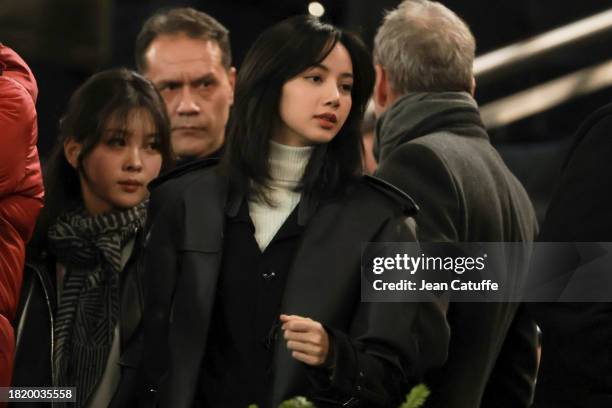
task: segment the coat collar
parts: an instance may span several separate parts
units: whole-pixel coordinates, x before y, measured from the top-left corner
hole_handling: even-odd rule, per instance
[[[379,162],[384,159],[400,144],[428,134],[439,132],[450,132],[455,134],[488,139],[476,101],[467,92],[448,92],[418,93],[407,93],[398,99],[379,119],[376,125],[376,135],[374,145],[374,154]]]
[[[318,198],[308,195],[303,195],[297,207],[298,217],[297,221],[298,225],[302,227],[306,226],[316,210],[320,202]],[[233,184],[230,189],[228,200],[226,206],[226,215],[230,217],[235,217],[239,211],[242,203],[246,198],[247,194],[245,190],[239,186]]]

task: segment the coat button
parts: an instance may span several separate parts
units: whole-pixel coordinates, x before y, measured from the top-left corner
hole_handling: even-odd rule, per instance
[[[268,281],[273,279],[277,276],[276,275],[275,271],[272,270],[272,271],[265,273],[267,272],[262,273],[262,277],[266,280],[268,280]]]

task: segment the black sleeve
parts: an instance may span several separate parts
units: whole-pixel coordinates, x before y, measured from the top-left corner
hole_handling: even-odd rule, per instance
[[[315,368],[310,370],[311,379],[321,390],[331,394],[347,403],[351,402],[370,407],[397,407],[410,389],[421,381],[424,373],[428,370],[443,364],[447,355],[449,336],[449,330],[445,315],[447,307],[447,302],[432,293],[430,302],[411,303],[391,302],[361,302],[358,307],[349,334],[329,327],[334,342],[335,366],[330,376],[329,369]],[[373,242],[414,242],[413,226],[393,219],[385,225]]]
[[[591,303],[573,302],[529,303],[529,307],[542,331],[542,353],[535,396],[535,406],[545,408],[561,406],[568,406],[580,408],[612,406],[612,331],[610,323],[612,316],[612,303],[595,302]]]
[[[534,392],[537,369],[537,330],[535,322],[528,313],[525,305],[520,305],[516,313],[486,387],[481,404],[481,408],[526,408],[531,406]]]
[[[143,357],[143,387],[141,396],[143,405],[148,405],[146,401],[149,394],[149,390],[158,388],[167,369],[168,327],[173,294],[178,272],[178,260],[179,254],[177,248],[179,235],[177,228],[182,225],[183,213],[181,203],[176,194],[168,194],[164,189],[154,190],[150,200],[142,263],[146,276],[144,284],[144,295],[143,332],[144,336]]]

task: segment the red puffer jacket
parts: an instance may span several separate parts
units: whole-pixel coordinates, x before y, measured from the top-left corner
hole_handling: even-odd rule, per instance
[[[15,338],[11,322],[14,317],[20,291],[25,255],[25,246],[32,234],[36,219],[43,204],[43,187],[41,170],[36,146],[37,138],[37,128],[35,104],[38,90],[35,79],[27,64],[11,49],[0,44],[0,387],[10,386],[13,361]]]

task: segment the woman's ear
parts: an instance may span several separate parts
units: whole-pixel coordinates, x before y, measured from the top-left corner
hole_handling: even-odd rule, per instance
[[[77,142],[72,138],[67,138],[64,142],[64,154],[68,162],[72,167],[76,169],[78,168],[79,158],[82,148],[82,143]]]

